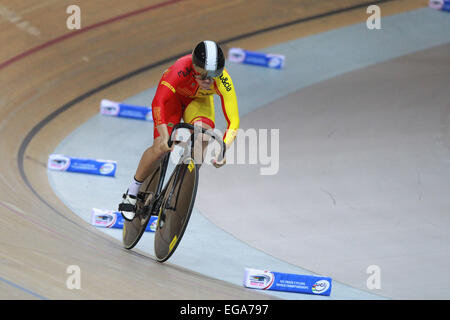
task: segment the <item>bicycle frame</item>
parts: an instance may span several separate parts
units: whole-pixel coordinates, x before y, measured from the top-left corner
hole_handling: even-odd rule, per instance
[[[225,156],[226,148],[224,143],[220,137],[213,131],[186,123],[178,123],[173,128],[171,136],[169,137],[168,146],[171,147],[174,142],[173,137],[174,133],[179,129],[183,128],[188,129],[192,131],[190,139],[191,139],[191,146],[193,150],[195,140],[195,136],[200,133],[209,135],[212,138],[219,142],[222,151],[221,156],[222,160]],[[170,152],[165,154],[163,159],[160,163],[160,174],[157,186],[151,208],[146,209],[151,211],[151,215],[155,215],[155,211],[159,209],[160,205],[154,206],[154,205],[161,201],[167,191],[164,188],[164,182],[170,156]],[[177,174],[179,173],[174,171],[172,174]],[[170,200],[172,195],[169,195],[169,200]],[[170,191],[173,193],[173,190]]]
[[[191,163],[194,164],[193,156],[194,144],[199,133],[206,134],[220,143],[221,149],[221,157],[225,157],[225,145],[222,140],[215,132],[185,123],[180,123],[174,126],[172,133],[167,144],[171,147],[173,143],[187,144],[189,142],[177,142],[173,140],[173,136],[176,131],[181,128],[185,128],[191,130],[191,154],[186,154],[187,150],[182,156],[181,161],[184,162],[189,158],[189,164],[179,162],[172,173],[165,186],[164,183],[168,168],[168,163],[171,153],[167,152],[159,162],[159,168],[154,169],[152,175],[146,178],[147,183],[144,192],[137,194],[142,204],[133,220],[124,222],[123,235],[123,241],[126,248],[129,249],[133,248],[139,241],[151,216],[159,216],[155,237],[159,234],[158,231],[165,222],[167,209],[172,212],[177,210],[179,193],[178,191],[176,201],[171,205],[176,188],[182,187],[186,172],[181,170],[187,170],[192,173]],[[164,261],[169,258],[178,244],[187,225],[187,221],[180,231],[179,238],[174,237],[169,248],[169,254],[159,261]],[[199,166],[195,164],[194,166],[196,178],[192,201],[188,210],[187,220],[189,218],[195,199],[198,177]],[[174,184],[173,181],[179,181],[180,174],[184,179],[179,183]],[[151,183],[153,188],[147,191]],[[166,189],[170,187],[171,191]],[[159,177],[155,176],[159,173]],[[170,186],[172,180],[172,188]]]

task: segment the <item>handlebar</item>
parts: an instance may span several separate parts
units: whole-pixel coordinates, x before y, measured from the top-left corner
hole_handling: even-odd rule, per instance
[[[191,134],[191,138],[197,129],[198,130],[201,129],[202,133],[208,135],[212,138],[216,140],[219,144],[221,148],[221,158],[220,156],[218,160],[222,160],[225,156],[226,148],[225,144],[220,136],[212,130],[207,129],[187,123],[179,123],[174,126],[168,142],[168,146],[171,147],[173,143],[173,139],[172,137],[174,133],[177,129],[186,128],[184,129],[194,130],[194,133]],[[192,139],[192,145],[194,140],[195,139]]]

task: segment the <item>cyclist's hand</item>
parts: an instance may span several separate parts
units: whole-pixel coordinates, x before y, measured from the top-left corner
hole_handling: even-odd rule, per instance
[[[158,130],[160,136],[156,139],[160,140],[157,142],[158,146],[158,149],[162,152],[160,153],[165,153],[173,150],[174,145],[172,143],[172,147],[170,148],[169,149],[168,142],[168,141],[170,137],[166,124],[161,124],[157,126],[157,130]]]
[[[163,154],[164,153],[165,153],[173,150],[174,146],[174,144],[173,143],[171,147],[168,146],[168,142],[167,139],[161,139],[159,144],[159,148]]]
[[[212,162],[213,165],[217,168],[219,168],[226,164],[226,159],[225,157],[221,160],[223,161],[219,161],[218,158],[214,159]]]

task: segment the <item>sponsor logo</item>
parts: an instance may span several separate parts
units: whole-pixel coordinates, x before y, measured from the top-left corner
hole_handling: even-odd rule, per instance
[[[268,66],[272,68],[276,68],[280,66],[282,64],[282,60],[278,57],[273,57],[269,59]]]
[[[330,286],[330,284],[328,280],[318,280],[312,287],[312,292],[315,294],[319,294],[324,292],[328,290]]]
[[[444,0],[433,0],[429,1],[429,7],[433,8],[434,9],[442,9],[444,5]]]
[[[193,73],[193,69],[188,67],[187,66],[185,71],[181,70],[178,72],[178,76],[181,77],[181,76],[186,77],[188,77],[191,73],[192,71]]]
[[[107,228],[108,228],[112,227],[115,223],[117,219],[116,215],[104,213],[106,214],[102,214],[95,216],[95,225],[97,226],[101,226]]]
[[[189,172],[192,172],[193,168],[194,170],[195,165],[193,161],[194,160],[190,160],[190,162],[188,166]]]
[[[157,107],[153,108],[153,112],[154,116],[153,119],[155,123],[155,125],[159,125],[162,124],[161,115],[161,107],[159,106],[155,106]]]
[[[231,48],[229,51],[228,59],[231,61],[239,63],[242,63],[245,59],[246,56],[245,51],[239,48]]]
[[[105,115],[112,115],[114,116],[119,114],[120,108],[118,105],[106,105],[102,107],[101,113]]]
[[[266,273],[256,274],[249,275],[249,282],[251,286],[252,287],[262,289],[267,289],[273,284],[274,278],[273,274],[269,272]]]
[[[221,74],[220,79],[226,90],[226,91],[230,91],[232,90],[232,86],[231,85],[228,81],[228,77],[225,77],[222,75]]]
[[[59,170],[62,171],[67,170],[70,165],[70,159],[66,157],[60,156],[56,156],[58,157],[53,157],[49,159],[48,167],[51,169],[55,170]]]
[[[179,88],[178,91],[179,94],[186,96],[191,96],[195,93],[193,91],[189,90],[186,88]]]
[[[111,163],[106,163],[102,165],[99,170],[101,174],[105,174],[103,175],[109,174],[114,171],[115,167],[115,164]]]
[[[157,219],[155,219],[151,222],[150,229],[152,231],[156,231],[157,221]]]

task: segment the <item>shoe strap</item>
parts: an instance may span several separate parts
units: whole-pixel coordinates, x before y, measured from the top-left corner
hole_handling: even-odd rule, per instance
[[[120,211],[131,212],[133,212],[135,209],[135,205],[130,204],[126,204],[123,203],[119,204],[119,206],[118,210]]]

